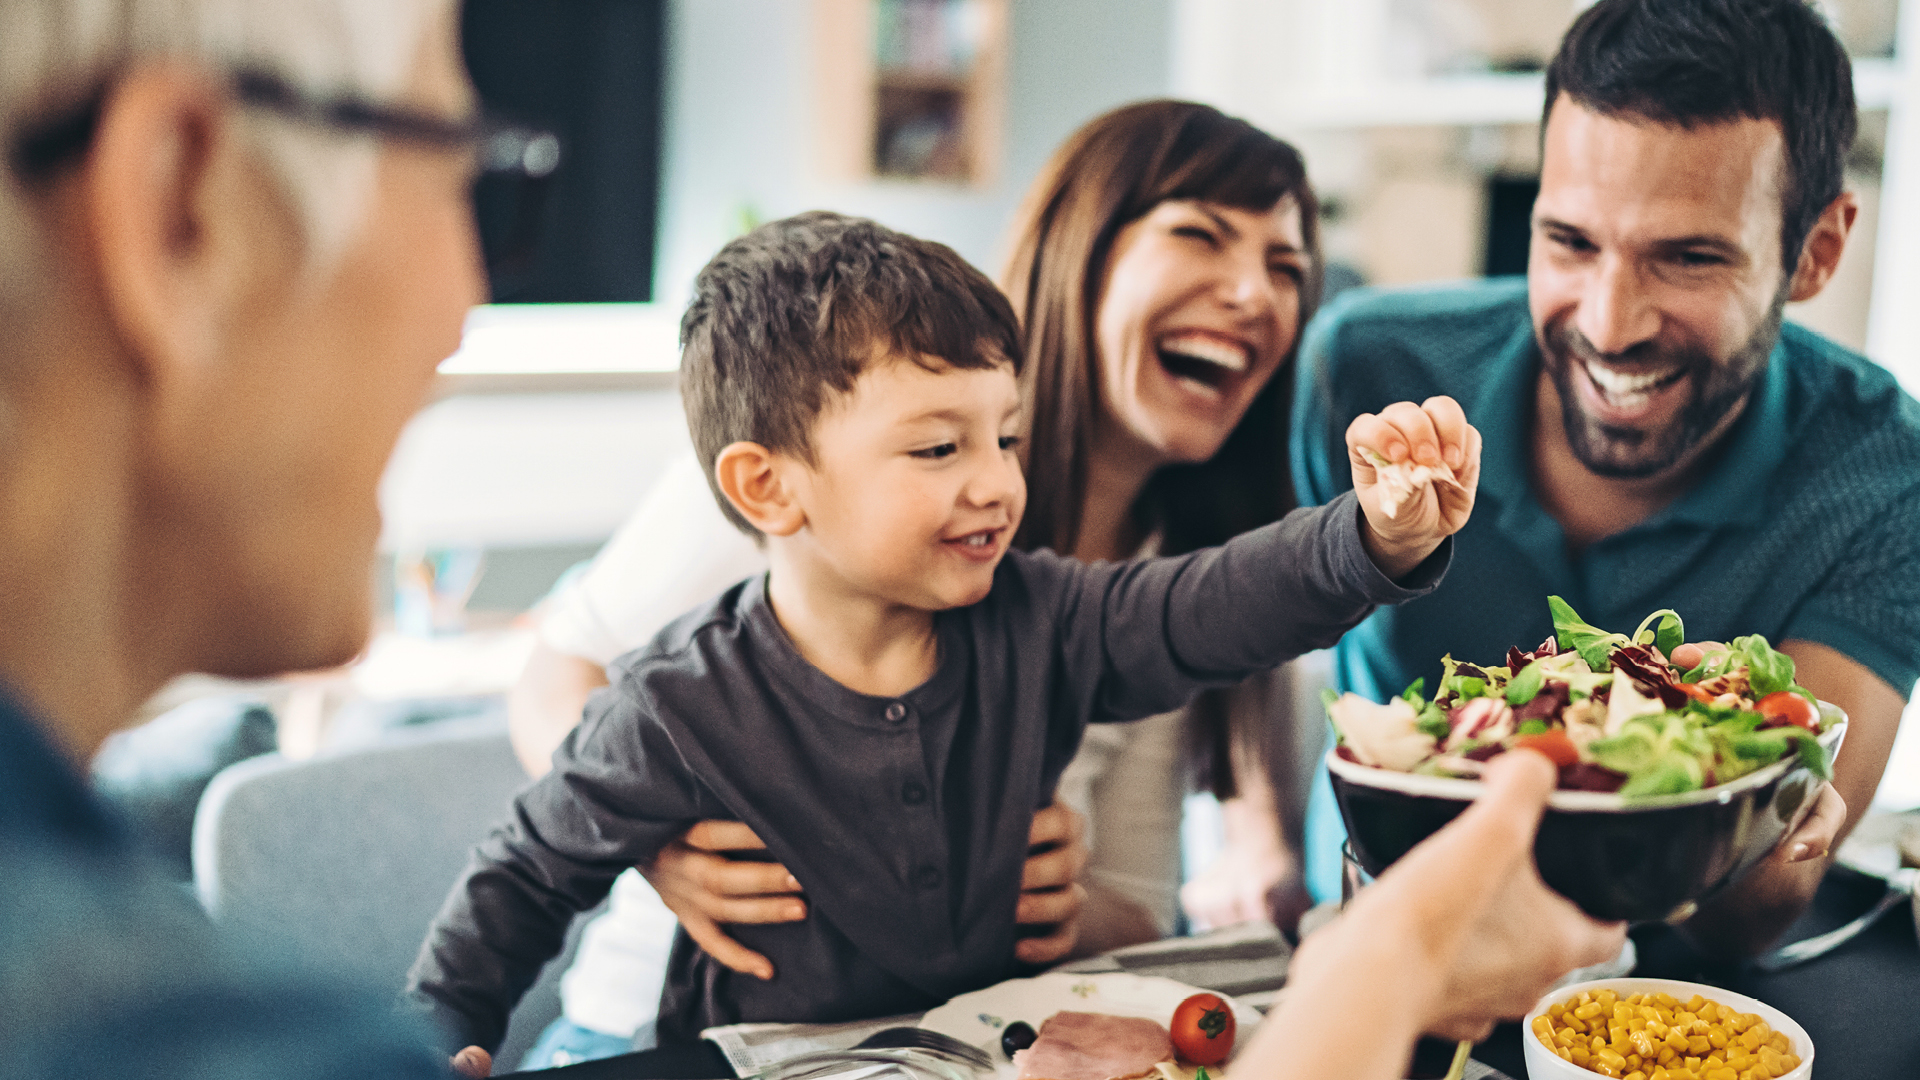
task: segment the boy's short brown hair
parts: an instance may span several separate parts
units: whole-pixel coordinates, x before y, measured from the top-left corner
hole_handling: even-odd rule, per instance
[[[905,235],[865,219],[817,210],[769,223],[727,244],[699,273],[681,328],[681,389],[692,440],[716,497],[729,520],[751,536],[759,534],[719,491],[713,467],[722,448],[745,440],[812,461],[811,429],[831,393],[849,393],[877,348],[931,368],[986,369],[1009,363],[1018,375],[1023,359],[1017,323],[1007,299],[990,280],[947,246]]]

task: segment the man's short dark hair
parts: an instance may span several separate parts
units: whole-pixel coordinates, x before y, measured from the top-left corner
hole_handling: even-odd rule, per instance
[[[832,393],[848,393],[878,349],[929,368],[988,369],[1008,363],[1017,376],[1023,358],[1016,319],[1006,298],[988,278],[945,245],[905,235],[864,219],[817,210],[769,223],[727,244],[699,273],[681,326],[683,399],[695,450],[726,516],[750,536],[759,534],[719,491],[712,469],[722,448],[747,440],[812,461],[811,428]]]
[[[1850,61],[1844,48],[1817,12],[1802,0],[1601,0],[1576,19],[1547,70],[1544,124],[1560,94],[1603,116],[1636,118],[1685,127],[1750,119],[1775,121],[1782,129],[1786,158],[1782,189],[1782,257],[1788,274],[1797,264],[1801,247],[1819,216],[1843,191],[1845,160],[1856,134],[1857,118]]]

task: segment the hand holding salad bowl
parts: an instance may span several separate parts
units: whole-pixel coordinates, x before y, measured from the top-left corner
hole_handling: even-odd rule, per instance
[[[1680,919],[1761,861],[1826,798],[1823,790],[1847,726],[1842,710],[1817,700],[1794,681],[1794,662],[1756,634],[1720,643],[1686,644],[1681,616],[1669,610],[1654,612],[1630,635],[1589,626],[1560,597],[1551,597],[1555,635],[1530,650],[1515,646],[1497,667],[1443,658],[1443,676],[1430,699],[1422,679],[1388,704],[1328,693],[1328,710],[1341,740],[1327,760],[1356,859],[1376,875],[1476,799],[1488,761],[1517,748],[1535,749],[1558,766],[1558,782],[1534,847],[1542,879],[1597,919]]]

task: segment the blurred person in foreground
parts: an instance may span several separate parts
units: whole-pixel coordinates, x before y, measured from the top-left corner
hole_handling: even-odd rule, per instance
[[[482,283],[469,204],[475,107],[456,49],[454,6],[441,0],[0,0],[0,121],[6,154],[0,194],[0,795],[0,1077],[382,1077],[446,1075],[422,1028],[395,1012],[388,991],[349,987],[279,964],[270,943],[241,941],[211,926],[186,892],[162,879],[81,782],[82,770],[101,742],[169,678],[191,670],[244,678],[344,663],[361,649],[371,624],[368,572],[379,527],[375,487],[403,423],[422,401],[437,362],[452,352]]]
[[[1859,209],[1842,180],[1857,121],[1849,58],[1818,14],[1801,0],[1601,0],[1576,20],[1547,72],[1542,171],[1527,279],[1348,296],[1330,307],[1304,343],[1293,456],[1303,502],[1327,501],[1345,488],[1343,430],[1351,417],[1404,397],[1452,394],[1487,435],[1480,512],[1462,534],[1454,570],[1432,596],[1375,615],[1336,647],[1340,686],[1383,701],[1420,675],[1435,675],[1441,655],[1488,660],[1552,634],[1544,597],[1561,594],[1594,626],[1631,627],[1653,609],[1676,608],[1694,641],[1761,633],[1796,662],[1799,682],[1852,717],[1845,747],[1810,819],[1738,886],[1707,904],[1685,929],[1707,953],[1737,956],[1766,948],[1810,903],[1833,849],[1872,800],[1920,664],[1920,408],[1884,369],[1782,317],[1786,303],[1814,298],[1833,278]],[[1309,848],[1318,893],[1337,891],[1339,826],[1323,779]]]
[[[0,1077],[372,1077],[437,1075],[424,1034],[391,1017],[386,1000],[299,973],[210,927],[179,889],[155,875],[99,809],[78,777],[86,758],[166,678],[191,669],[245,677],[341,663],[360,649],[369,623],[366,576],[378,527],[375,485],[403,421],[416,408],[480,287],[466,192],[473,162],[461,147],[473,106],[455,58],[449,6],[377,0],[0,1],[0,328],[0,611]],[[1397,1024],[1441,1023],[1446,980],[1519,992],[1613,942],[1534,884],[1524,827],[1544,798],[1538,783],[1445,834],[1481,856],[1469,875],[1446,850],[1381,879],[1377,934],[1348,933],[1352,948],[1407,941],[1390,979],[1423,995]],[[1302,977],[1352,995],[1387,975],[1303,959]],[[1528,938],[1505,937],[1450,888],[1530,913]],[[1404,1055],[1404,1047],[1308,1040],[1326,1053]],[[350,123],[405,112],[378,135]],[[239,71],[276,73],[274,85],[251,79],[244,101]],[[1498,1004],[1459,1009],[1471,1024]],[[351,97],[356,108],[301,107]],[[1341,958],[1334,939],[1308,952]]]

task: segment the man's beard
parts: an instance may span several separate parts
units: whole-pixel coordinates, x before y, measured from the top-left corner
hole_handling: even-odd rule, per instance
[[[1545,366],[1559,394],[1564,428],[1573,454],[1588,470],[1599,476],[1621,479],[1643,479],[1665,473],[1701,446],[1744,401],[1760,378],[1779,334],[1788,292],[1784,285],[1772,302],[1770,310],[1745,343],[1724,361],[1718,361],[1696,348],[1666,348],[1649,341],[1612,356],[1598,352],[1568,318],[1539,335]],[[1577,381],[1591,377],[1582,370],[1587,360],[1615,359],[1643,371],[1685,371],[1681,378],[1691,384],[1692,395],[1672,421],[1651,430],[1610,425],[1588,415],[1579,404]]]

